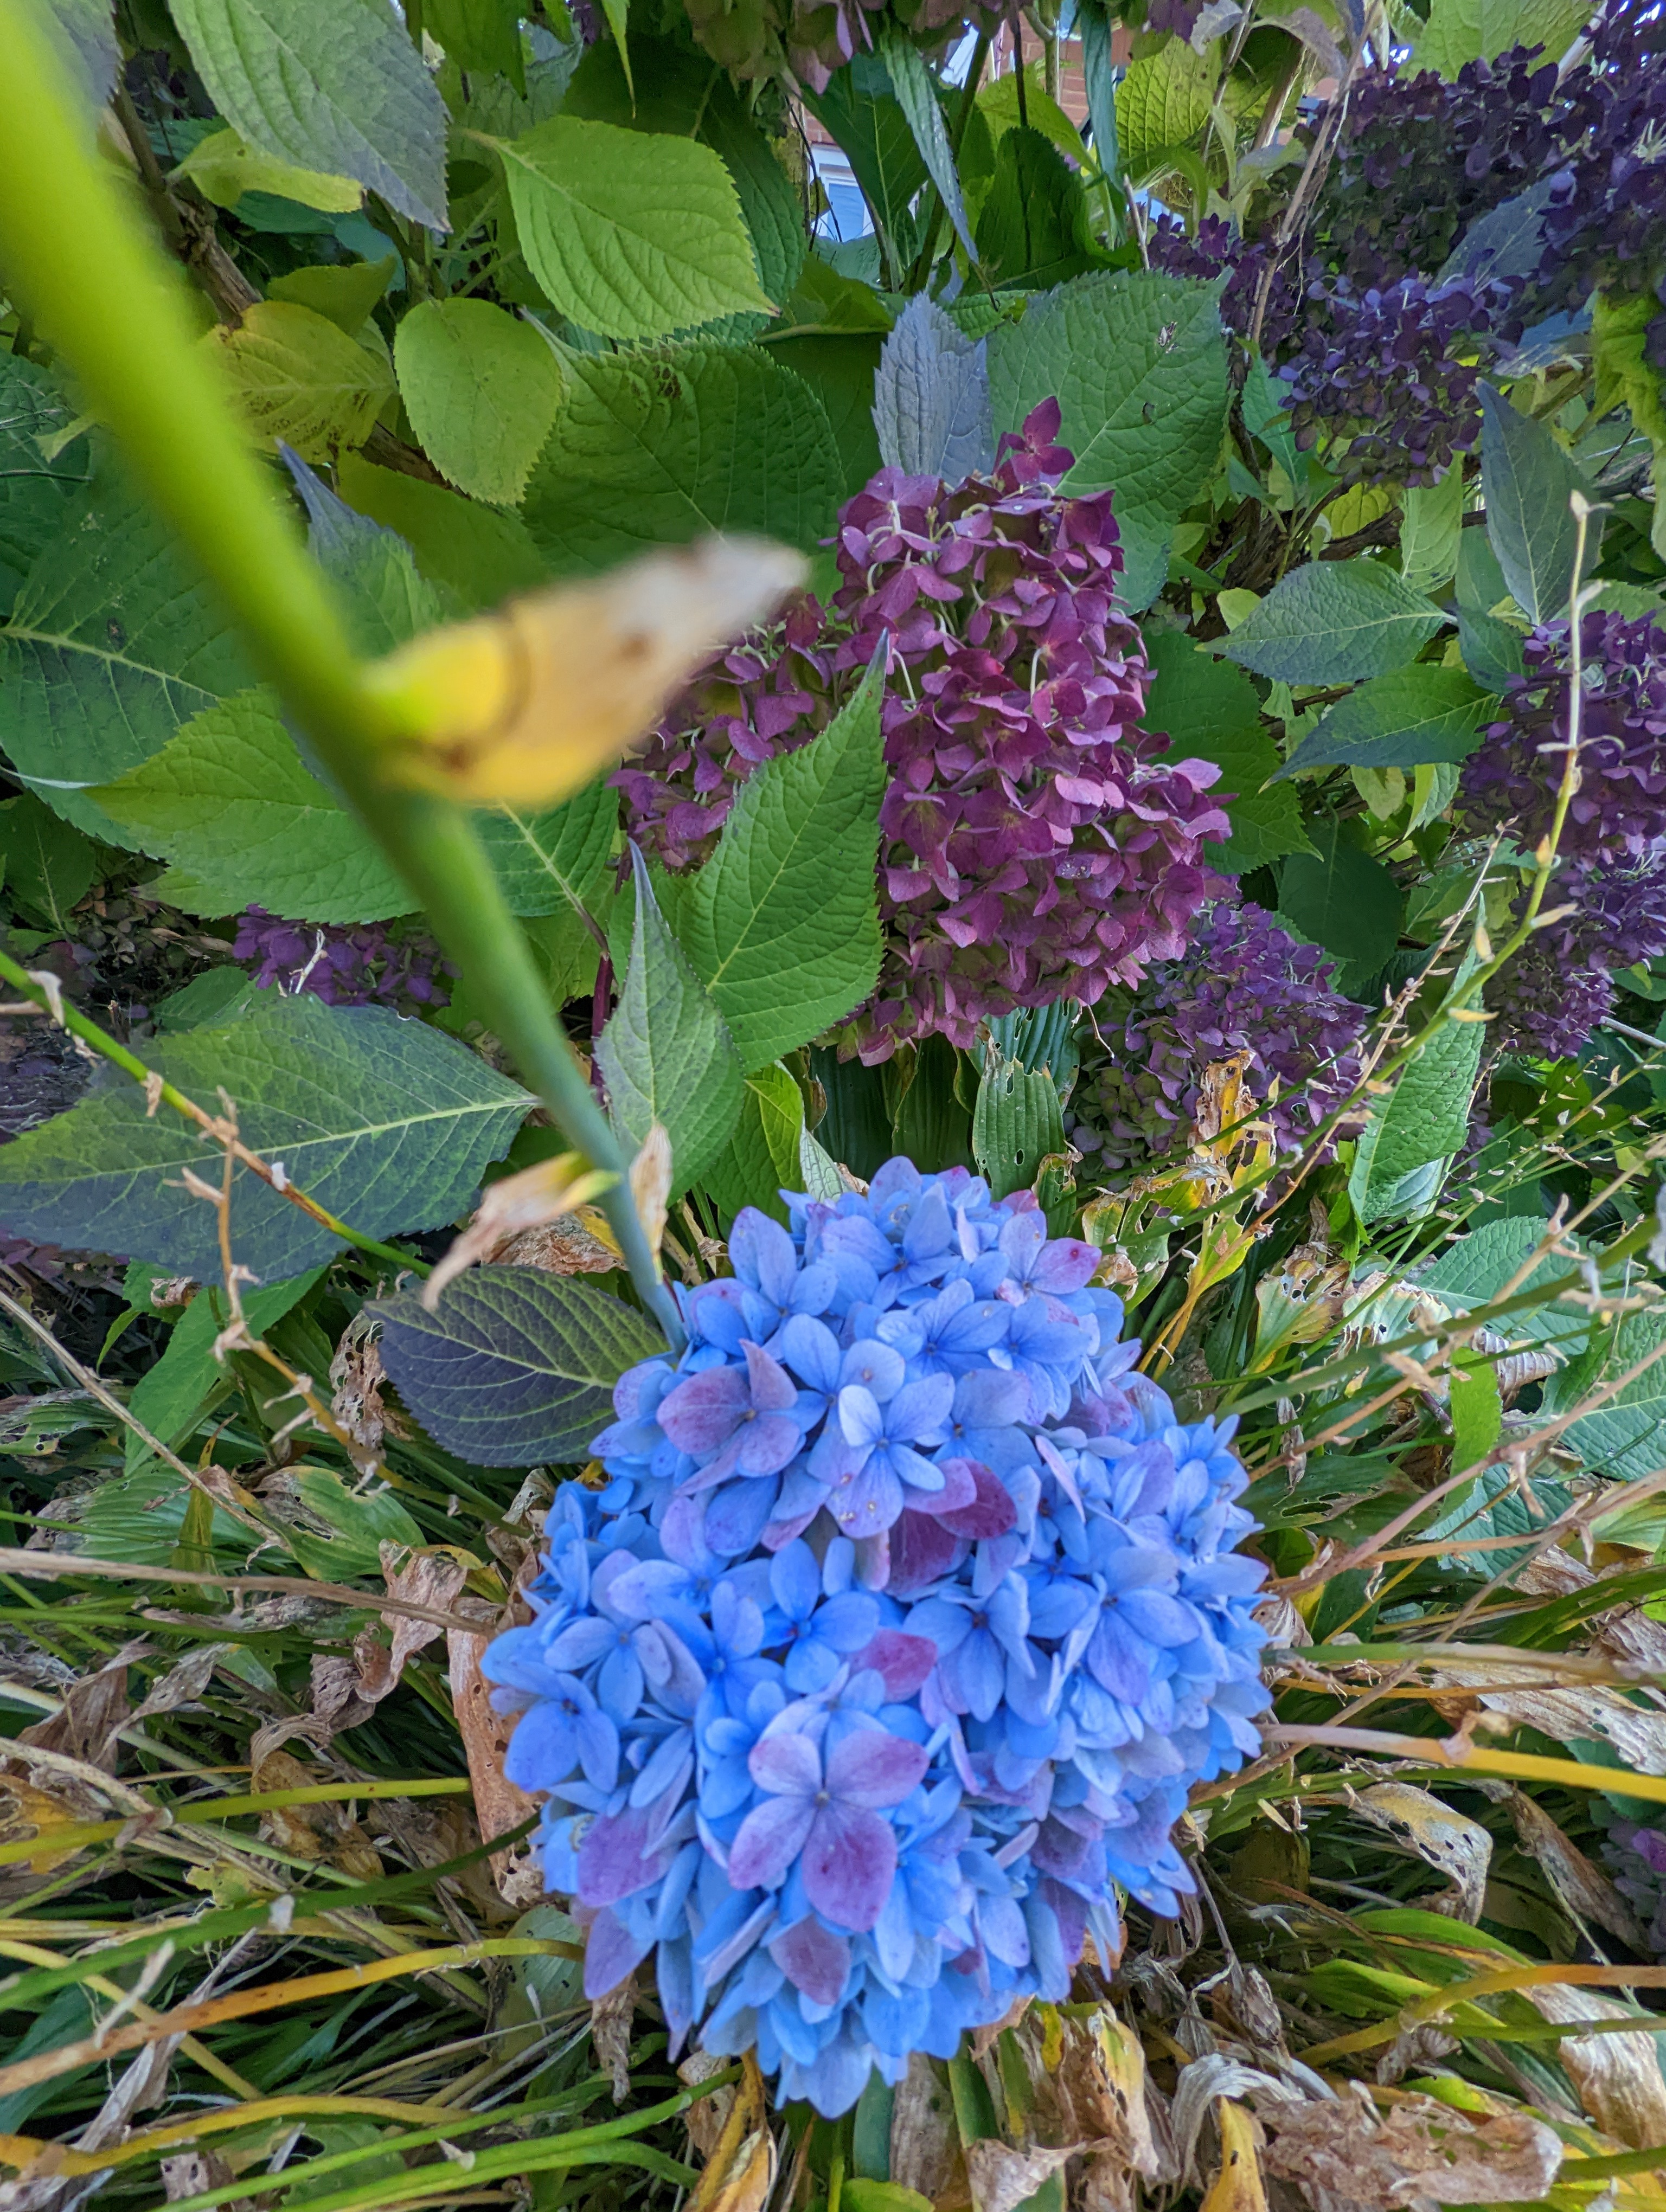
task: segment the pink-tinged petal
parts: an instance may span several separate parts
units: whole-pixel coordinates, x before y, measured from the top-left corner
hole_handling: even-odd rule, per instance
[[[833,1798],[866,1809],[886,1809],[901,1802],[918,1784],[930,1761],[924,1746],[877,1728],[847,1736],[834,1747],[827,1759],[827,1787]]]
[[[914,1696],[929,1675],[939,1660],[936,1645],[927,1638],[910,1635],[901,1630],[881,1630],[850,1662],[853,1674],[869,1668],[880,1673],[887,1699],[893,1702]]]
[[[799,1452],[804,1435],[797,1421],[773,1413],[743,1422],[731,1446],[735,1474],[752,1479],[775,1474],[781,1471]]]
[[[954,1534],[976,1541],[1005,1535],[1014,1527],[1017,1516],[1015,1503],[1005,1485],[989,1467],[980,1462],[959,1462],[973,1468],[975,1498],[970,1504],[938,1512],[943,1525]]]
[[[891,1595],[905,1600],[921,1595],[956,1565],[964,1552],[964,1541],[927,1511],[904,1510],[890,1532],[889,1589]]]
[[[758,1787],[778,1796],[812,1797],[822,1787],[822,1764],[818,1747],[807,1735],[793,1729],[763,1736],[752,1748],[748,1759],[749,1771]]]
[[[794,1986],[818,2004],[830,2008],[842,1996],[849,1972],[849,1947],[847,1942],[812,1920],[804,1920],[768,1946],[769,1955]]]
[[[730,1850],[728,1871],[731,1886],[739,1891],[778,1886],[804,1848],[816,1818],[815,1804],[807,1798],[776,1796],[753,1809],[745,1818]]]
[[[876,1924],[889,1897],[897,1863],[897,1841],[891,1827],[875,1813],[830,1804],[814,1814],[801,1865],[806,1895],[815,1910],[839,1927],[855,1932],[866,1932]]]
[[[620,1814],[602,1816],[593,1822],[578,1850],[578,1896],[584,1904],[595,1907],[606,1906],[637,1893],[661,1877],[666,1869],[663,1857],[647,1850],[648,1812],[630,1810]]]
[[[743,1343],[748,1370],[751,1403],[760,1413],[778,1413],[791,1410],[796,1404],[798,1389],[783,1367],[753,1341],[747,1340]]]
[[[607,1995],[629,1976],[653,1947],[652,1935],[641,1942],[633,1937],[611,1909],[604,1909],[597,1914],[587,1934],[584,1968],[584,1990],[592,2002]]]
[[[715,1452],[728,1437],[747,1407],[747,1385],[738,1370],[725,1367],[707,1370],[687,1377],[666,1395],[657,1410],[661,1428],[677,1448],[697,1457]]]
[[[939,1460],[933,1464],[943,1479],[940,1489],[920,1494],[913,1508],[940,1517],[975,1504],[979,1495],[976,1473],[978,1463],[964,1458],[951,1457]]]
[[[1070,1293],[1088,1285],[1103,1256],[1094,1246],[1076,1239],[1061,1238],[1050,1241],[1044,1248],[1030,1279],[1037,1290],[1054,1294]]]

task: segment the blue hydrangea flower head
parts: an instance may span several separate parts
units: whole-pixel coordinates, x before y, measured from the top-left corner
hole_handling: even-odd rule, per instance
[[[605,1486],[564,1486],[550,1515],[532,1622],[497,1638],[484,1661],[500,1710],[518,1714],[506,1769],[546,1801],[540,1842],[546,1881],[587,1925],[586,1990],[599,1996],[651,1956],[674,2049],[691,2036],[716,2054],[753,2050],[785,2097],[843,2112],[876,2071],[895,2083],[916,2050],[943,2057],[1025,1996],[1061,2001],[1090,1937],[1108,1958],[1119,1948],[1118,1893],[1170,1915],[1195,1886],[1172,1838],[1189,1790],[1257,1751],[1262,1633],[1251,1613],[1262,1568],[1234,1549],[1251,1528],[1229,1423],[1182,1424],[1164,1392],[1135,1370],[1118,1298],[1093,1282],[1097,1250],[1049,1232],[1029,1193],[999,1200],[964,1169],[925,1176],[901,1158],[832,1202],[785,1193],[789,1226],[744,1212],[730,1239],[731,1275],[678,1294],[689,1337],[681,1357],[643,1361],[617,1385],[614,1423],[595,1441]]]

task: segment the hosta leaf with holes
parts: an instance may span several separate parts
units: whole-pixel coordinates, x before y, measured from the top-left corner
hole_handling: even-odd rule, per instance
[[[487,1162],[501,1156],[532,1103],[527,1094],[436,1029],[374,1007],[329,1007],[314,996],[260,993],[228,1028],[200,1028],[148,1046],[148,1065],[210,1109],[222,1086],[237,1105],[242,1140],[359,1233],[378,1237],[448,1224],[470,1203]],[[215,1211],[181,1184],[182,1170],[217,1175],[218,1157],[192,1123],[165,1105],[148,1115],[143,1090],[135,1085],[100,1092],[0,1149],[0,1224],[7,1234],[140,1257],[200,1280],[218,1279],[221,1265]],[[234,1176],[233,1236],[237,1259],[266,1281],[295,1274],[332,1256],[340,1243],[332,1231],[240,1166]]]
[[[1065,1149],[1061,1101],[1051,1074],[1044,1071],[1027,1072],[1018,1059],[1006,1059],[991,1046],[988,1054],[973,1114],[972,1149],[979,1170],[998,1198],[1031,1187],[1043,1158]]]
[[[485,1266],[448,1285],[431,1314],[410,1293],[382,1302],[374,1309],[382,1324],[381,1358],[404,1403],[440,1444],[468,1463],[489,1467],[570,1462],[587,1458],[593,1437],[611,1418],[611,1387],[626,1368],[665,1349],[663,1340],[641,1312],[605,1292],[528,1267]]]

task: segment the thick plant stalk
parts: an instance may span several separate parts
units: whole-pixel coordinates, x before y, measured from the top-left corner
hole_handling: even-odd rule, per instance
[[[139,486],[179,534],[226,603],[257,662],[317,750],[347,800],[425,908],[443,947],[468,980],[487,1020],[573,1145],[620,1181],[600,1200],[641,1297],[677,1347],[683,1334],[628,1188],[627,1162],[560,1024],[469,817],[453,803],[392,787],[380,773],[390,744],[406,732],[364,682],[322,576],[306,555],[289,516],[245,442],[213,361],[194,343],[177,271],[148,235],[94,146],[94,129],[27,0],[0,0],[0,276],[76,378],[89,411],[114,433]]]

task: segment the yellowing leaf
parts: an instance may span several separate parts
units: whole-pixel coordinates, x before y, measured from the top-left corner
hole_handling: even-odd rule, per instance
[[[714,650],[763,617],[804,575],[800,556],[761,539],[710,538],[686,549],[657,550],[597,579],[514,600],[500,613],[426,633],[370,671],[368,680],[392,703],[412,736],[388,767],[400,781],[472,805],[549,805],[578,792],[652,727],[686,677]]]
[[[1254,2118],[1243,2106],[1222,2098],[1216,2106],[1221,2145],[1221,2165],[1204,2198],[1201,2212],[1266,2212],[1267,2201],[1256,2150]]]
[[[213,204],[233,210],[244,192],[257,191],[279,196],[324,212],[345,213],[357,210],[362,199],[362,187],[353,179],[299,168],[249,146],[235,130],[225,129],[205,137],[175,168],[172,176],[189,179]]]
[[[268,300],[248,308],[238,327],[213,333],[206,342],[220,349],[246,417],[261,441],[284,441],[307,461],[330,460],[340,448],[362,446],[396,386],[386,361],[361,346],[324,316],[296,303]]]

